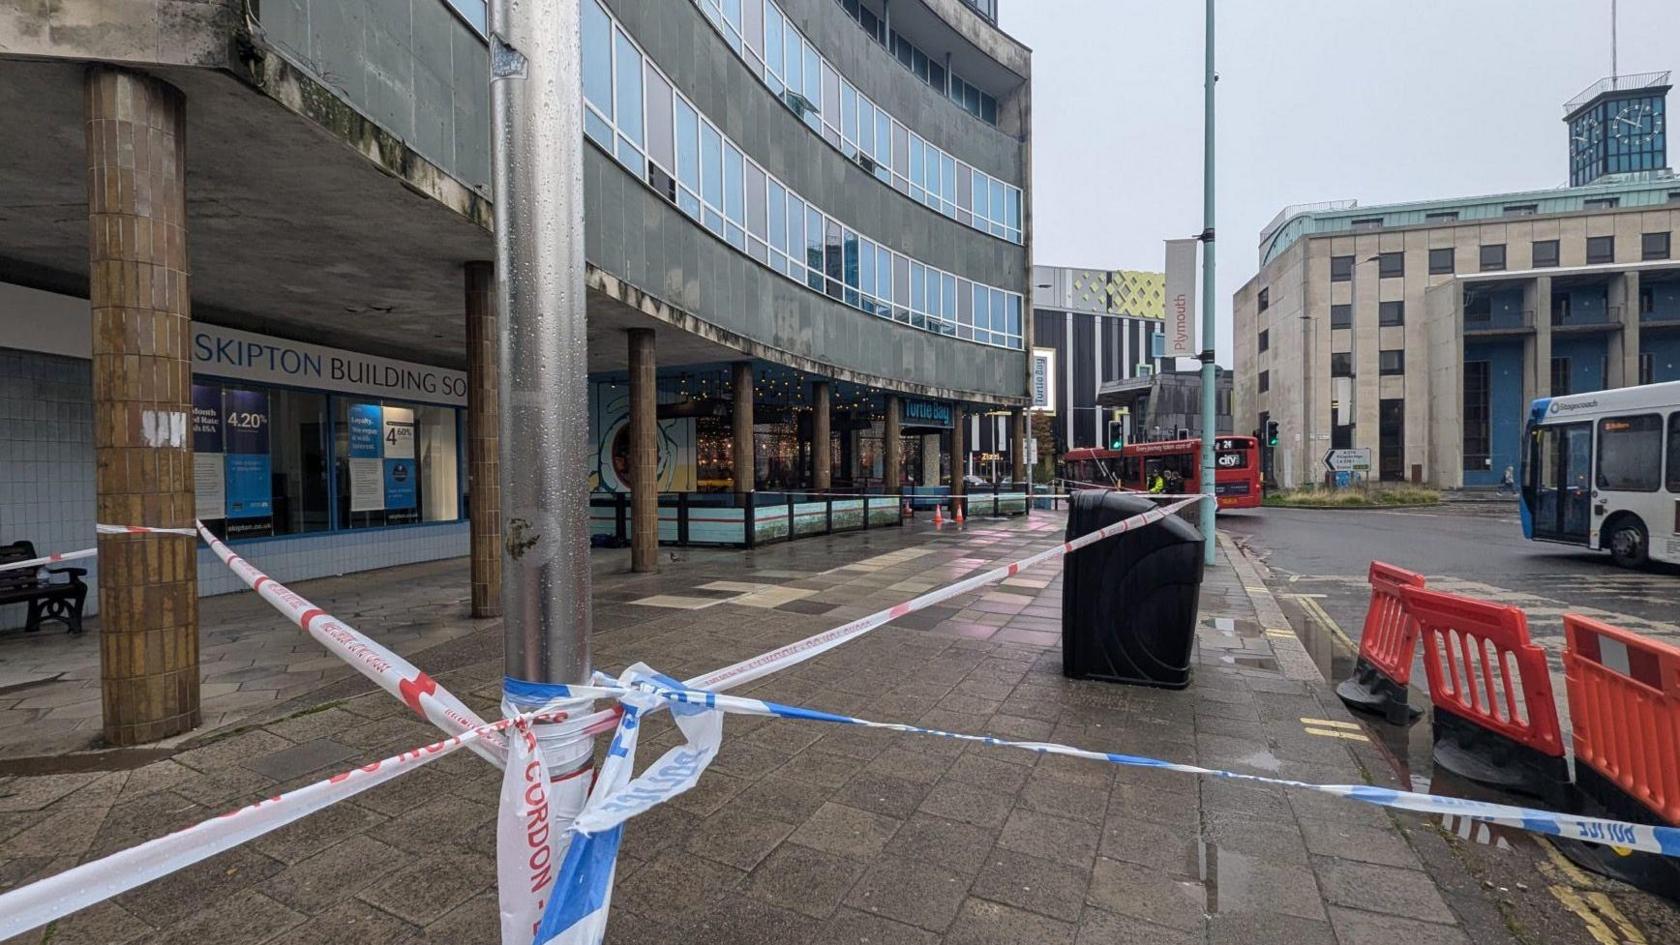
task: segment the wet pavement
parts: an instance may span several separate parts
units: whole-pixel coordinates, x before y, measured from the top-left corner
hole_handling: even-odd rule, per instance
[[[696,789],[628,825],[607,941],[930,943],[1421,943],[1602,942],[1563,898],[1605,903],[1639,933],[1649,903],[1609,884],[1591,889],[1561,873],[1532,843],[1504,849],[1461,839],[1438,823],[1311,793],[820,723],[730,717],[723,750]],[[1387,747],[1336,701],[1259,566],[1227,544],[1204,582],[1192,686],[1175,691],[1067,680],[1060,675],[1061,565],[1054,561],[898,622],[741,690],[745,694],[888,721],[1066,744],[1326,783],[1402,784]],[[482,942],[495,940],[494,825],[498,772],[464,751],[241,847],[17,940],[25,942]],[[916,526],[791,543],[757,551],[668,555],[660,575],[630,575],[613,555],[597,560],[595,663],[613,669],[640,659],[679,679],[773,648],[1060,541],[1064,517],[1040,512],[1029,519],[972,522],[966,532]],[[113,755],[109,768],[0,778],[0,889],[10,888],[229,809],[431,740],[435,735],[394,699],[343,673],[212,732],[199,733],[162,760]],[[357,600],[358,627],[378,640],[401,633],[404,599],[465,599],[465,561],[454,570],[393,569],[346,586],[305,581],[297,589],[331,611]],[[490,621],[408,656],[483,714],[494,714],[501,686],[500,626]],[[645,758],[677,742],[676,730],[661,716],[643,731]],[[466,623],[442,606],[444,623]]]

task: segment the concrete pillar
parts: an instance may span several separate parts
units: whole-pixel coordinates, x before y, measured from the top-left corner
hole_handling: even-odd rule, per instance
[[[1524,308],[1533,313],[1534,334],[1525,340],[1523,409],[1525,417],[1527,404],[1538,398],[1550,396],[1552,345],[1552,280],[1550,276],[1536,277],[1525,289]]]
[[[500,408],[498,362],[499,340],[499,318],[493,302],[493,264],[482,260],[465,264],[465,299],[468,390],[467,423],[468,465],[468,492],[470,500],[470,562],[471,616],[478,618],[498,617],[502,614],[501,589],[501,519],[499,449]]]
[[[1640,291],[1640,273],[1636,270],[1613,275],[1608,290],[1611,320],[1621,325],[1621,330],[1611,335],[1607,345],[1608,376],[1606,382],[1606,389],[1638,385],[1639,381],[1639,367],[1641,350],[1639,301]]]
[[[91,343],[97,522],[180,528],[194,523],[193,467],[191,440],[190,284],[185,209],[185,99],[180,91],[156,78],[98,65],[89,70],[84,86],[90,266]],[[135,745],[187,732],[200,723],[196,540],[188,535],[99,535],[103,735],[112,745]]]
[[[737,362],[732,365],[733,407],[733,431],[734,445],[733,456],[734,492],[755,492],[754,423],[754,374],[752,362]]]
[[[902,487],[902,440],[900,400],[897,395],[889,394],[885,397],[886,416],[883,437],[884,454],[883,463],[883,487],[889,493],[897,493]]]
[[[811,430],[812,468],[812,489],[821,492],[830,491],[832,482],[831,394],[831,383],[827,381],[815,381],[813,385],[813,405]]]
[[[1027,457],[1026,452],[1027,442],[1027,432],[1024,409],[1018,407],[1012,409],[1010,416],[1010,428],[1012,471],[1012,479],[1017,484],[1025,484],[1027,477]]]
[[[952,405],[952,427],[950,435],[950,492],[952,496],[961,496],[965,494],[964,476],[966,471],[966,460],[967,450],[966,437],[968,420],[961,405]]]
[[[652,572],[657,570],[658,537],[658,488],[657,401],[655,352],[655,332],[651,329],[632,329],[628,331],[630,400],[629,413],[629,461],[631,496],[631,559],[633,572]]]

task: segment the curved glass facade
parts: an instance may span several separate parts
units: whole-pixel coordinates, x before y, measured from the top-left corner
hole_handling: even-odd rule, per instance
[[[773,0],[693,0],[748,67],[780,100],[818,134],[881,181],[929,207],[972,228],[1018,244],[1022,242],[1021,189],[982,172],[934,146],[858,91],[793,25]]]
[[[582,23],[583,78],[586,134],[641,180],[719,238],[787,278],[852,307],[926,331],[1018,351],[1022,346],[1022,298],[1019,294],[957,276],[897,252],[810,203],[754,161],[689,100],[643,52],[631,36],[597,0],[584,0]]]

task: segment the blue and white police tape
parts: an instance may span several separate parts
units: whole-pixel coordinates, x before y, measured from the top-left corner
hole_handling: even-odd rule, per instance
[[[858,726],[932,736],[1110,763],[1313,791],[1380,806],[1424,814],[1455,815],[1544,835],[1585,841],[1680,858],[1680,828],[1642,824],[1363,785],[1322,784],[1200,767],[1134,755],[1086,750],[1053,743],[1008,740],[989,736],[962,734],[899,723],[880,722],[801,707],[669,685],[664,679],[641,673],[632,681],[636,690],[694,711],[722,712]],[[622,697],[622,691],[614,687],[577,687],[574,692],[608,698]],[[580,831],[591,827],[580,818]]]

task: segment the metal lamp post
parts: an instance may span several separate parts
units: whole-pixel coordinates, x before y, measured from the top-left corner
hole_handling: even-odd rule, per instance
[[[1202,334],[1203,344],[1201,355],[1202,433],[1201,482],[1209,494],[1201,506],[1201,530],[1205,537],[1204,562],[1210,566],[1215,563],[1217,498],[1213,495],[1216,470],[1214,438],[1216,434],[1215,295],[1215,97],[1215,0],[1206,0],[1205,26],[1204,143],[1204,230],[1201,236],[1204,245]]]

